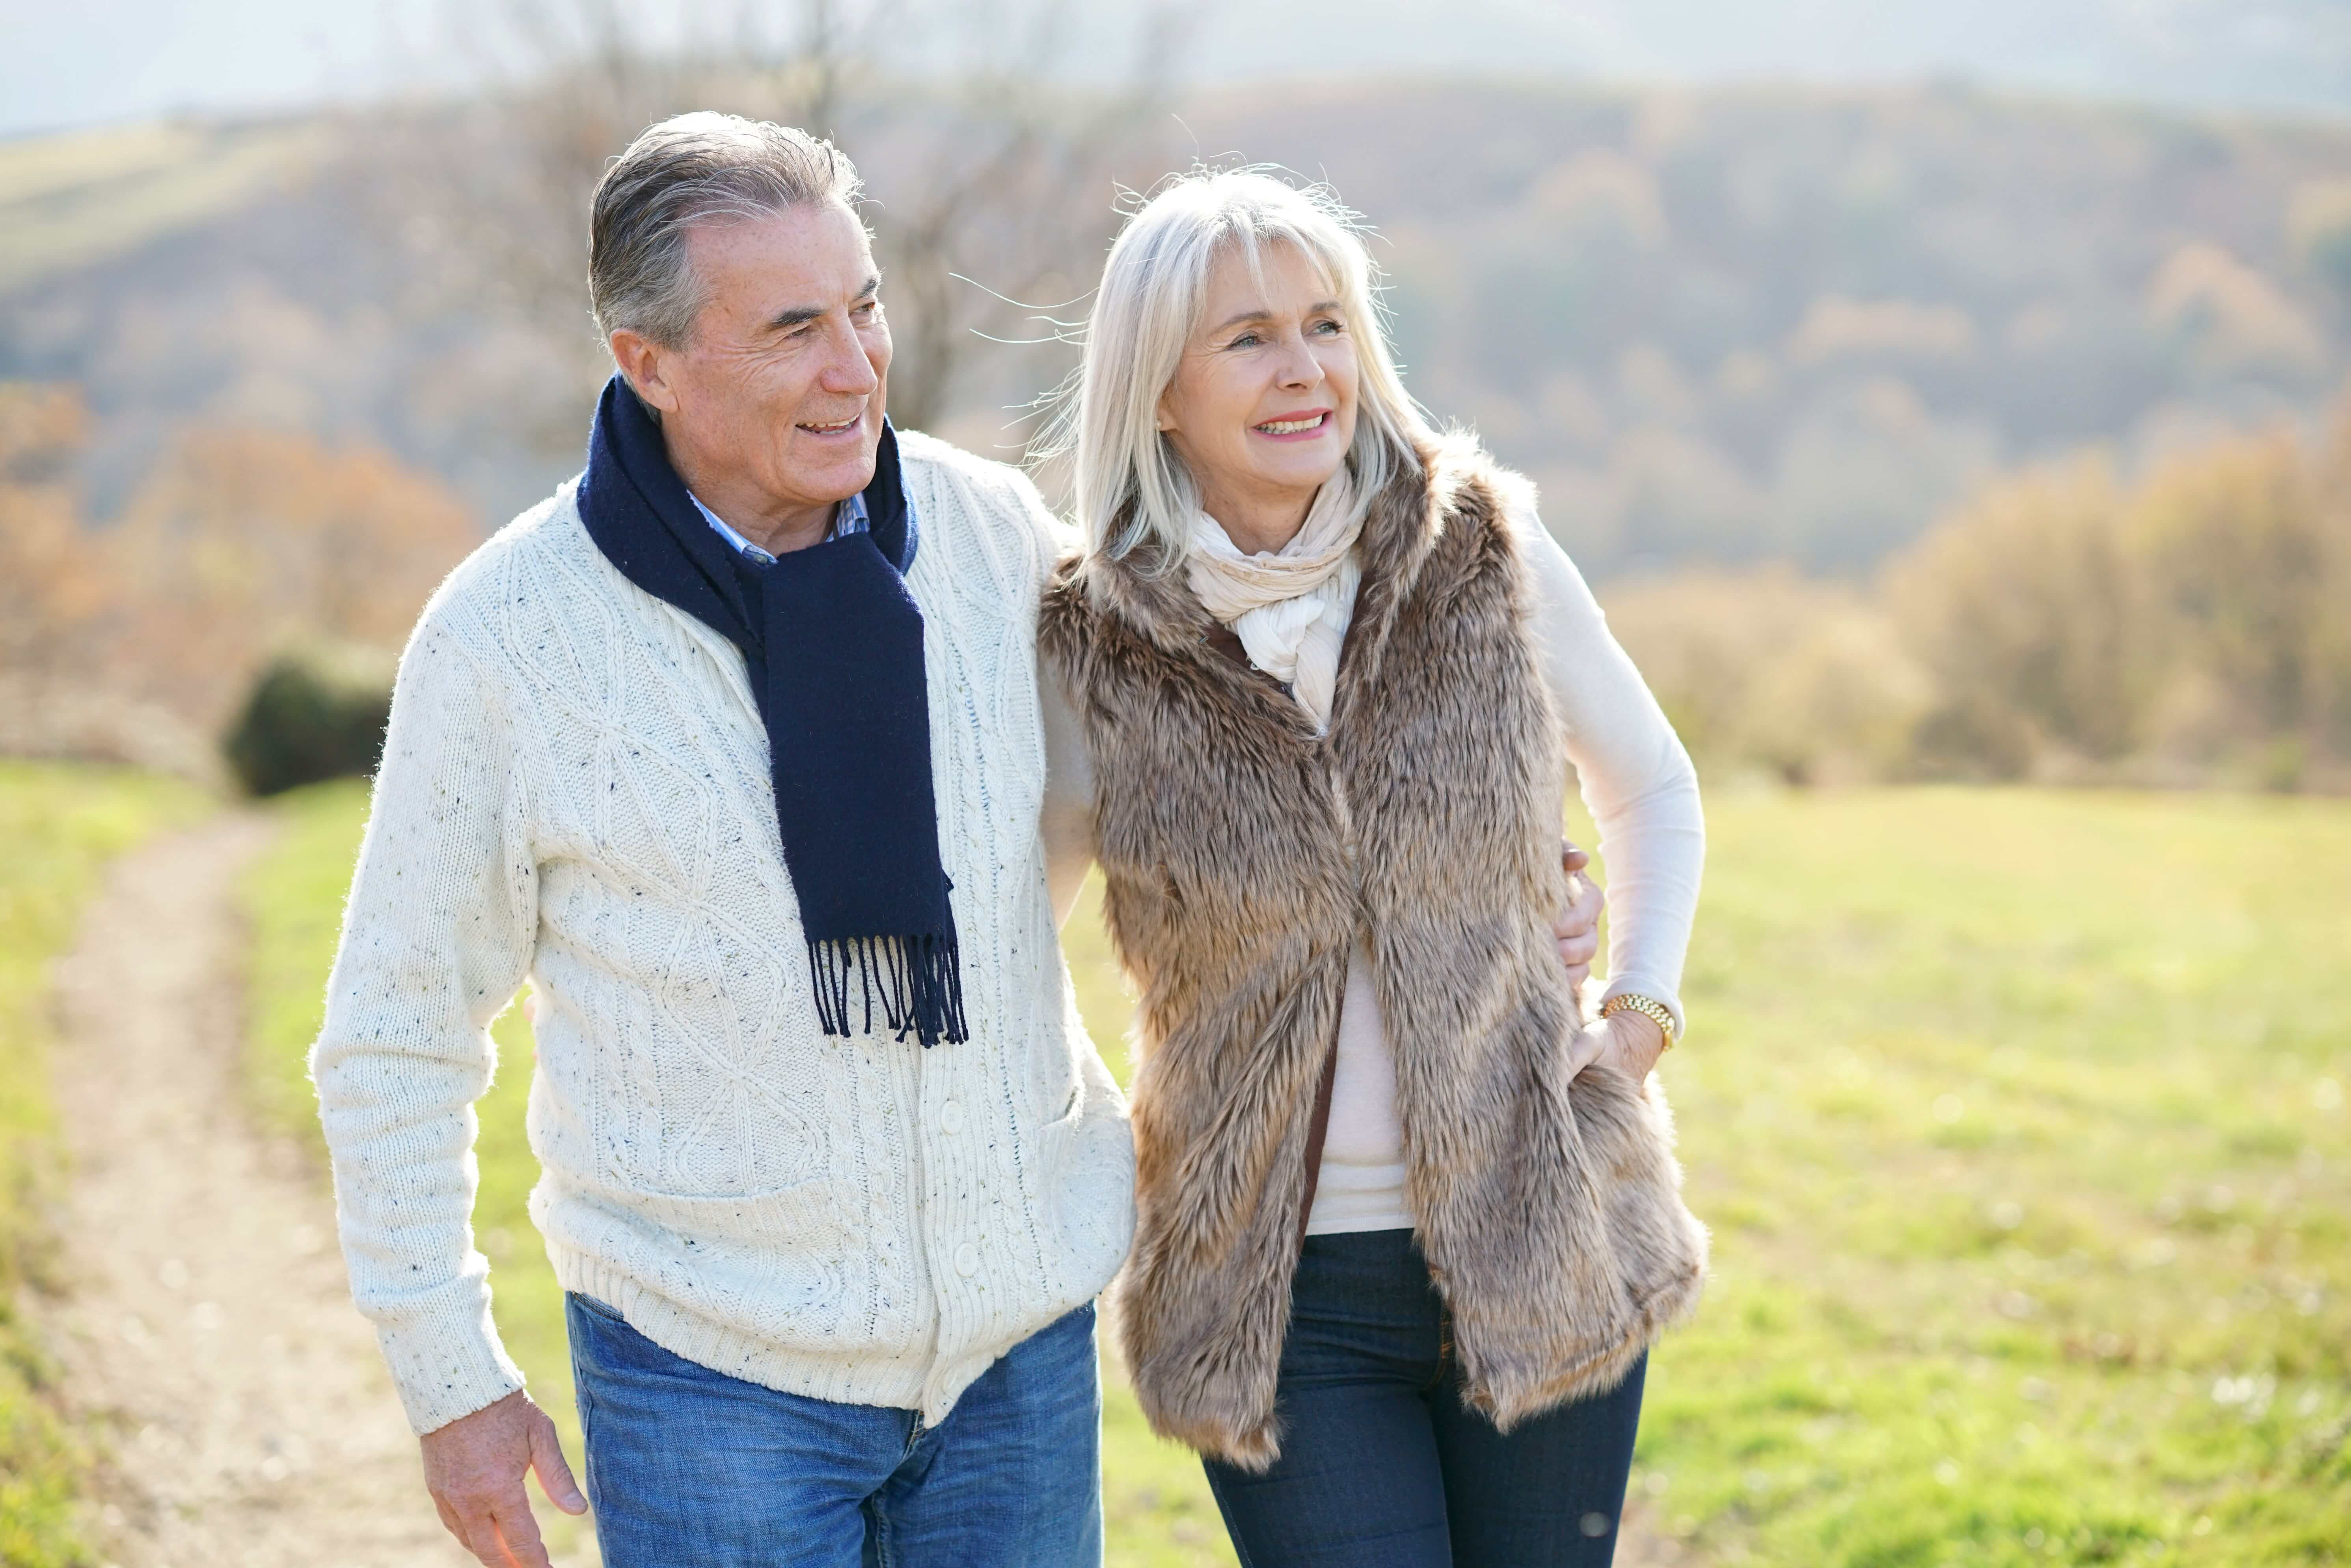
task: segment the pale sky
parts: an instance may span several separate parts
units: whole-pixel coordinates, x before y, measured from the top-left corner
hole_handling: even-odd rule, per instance
[[[1602,79],[1698,80],[1764,77],[1840,83],[1956,76],[1990,84],[2157,101],[2351,112],[2351,0],[1208,0],[1187,56],[1187,75],[1211,81],[1353,71],[1488,70]],[[477,78],[487,68],[482,16],[512,15],[522,0],[0,0],[0,135],[143,118],[177,111],[267,112]],[[682,26],[786,34],[808,0],[615,0],[654,35],[674,37]],[[1068,69],[1084,76],[1113,68],[1120,35],[1144,0],[1096,0],[1063,6],[1074,25]],[[904,10],[938,0],[832,0],[845,13],[893,4]],[[987,3],[1017,12],[1039,0],[952,0],[964,16]],[[545,9],[580,15],[583,0],[536,0]],[[901,22],[893,35],[927,35]]]

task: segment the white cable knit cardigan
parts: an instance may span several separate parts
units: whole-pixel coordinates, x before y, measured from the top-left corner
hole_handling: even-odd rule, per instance
[[[923,611],[939,840],[959,934],[972,1039],[961,1045],[822,1038],[772,801],[766,739],[737,651],[701,622],[628,583],[583,531],[569,486],[501,531],[458,569],[430,603],[402,663],[390,731],[313,1062],[354,1296],[379,1334],[413,1427],[428,1432],[523,1385],[491,1325],[486,1261],[472,1244],[474,1111],[494,1071],[487,1027],[528,976],[539,998],[529,1140],[545,1170],[530,1203],[563,1287],[598,1296],[668,1350],[728,1375],[826,1400],[918,1409],[935,1424],[997,1356],[1104,1287],[1131,1239],[1133,1158],[1122,1097],[1082,1030],[1058,945],[1038,827],[1045,766],[1034,665],[1035,617],[1057,530],[1025,476],[910,433],[900,446],[922,538],[908,584]]]

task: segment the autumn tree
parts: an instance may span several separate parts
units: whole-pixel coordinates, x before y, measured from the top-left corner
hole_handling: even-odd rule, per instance
[[[2153,643],[2145,590],[2116,527],[2121,499],[2112,474],[2103,463],[2087,461],[2029,472],[1984,492],[1892,563],[1886,575],[1886,601],[1907,643],[1933,679],[1937,695],[1918,737],[1924,763],[1932,769],[2019,777],[2053,751],[2103,764],[2128,755],[2143,738],[2159,651]]]
[[[2146,586],[2171,691],[2172,742],[2210,756],[2265,740],[2291,742],[2323,754],[2343,745],[2341,649],[2351,605],[2351,549],[2342,497],[2323,489],[2341,457],[2314,458],[2290,434],[2235,441],[2173,461],[2150,476],[2122,527],[2136,568]]]
[[[402,643],[433,587],[481,537],[477,520],[444,486],[371,446],[332,447],[296,432],[209,426],[185,432],[136,494],[110,541],[127,595],[120,650],[125,681],[215,732],[268,656],[287,646],[318,642],[353,643],[388,654]]]
[[[0,675],[17,685],[49,684],[91,660],[93,631],[115,597],[116,586],[79,524],[72,468],[89,434],[89,416],[77,388],[0,382]]]

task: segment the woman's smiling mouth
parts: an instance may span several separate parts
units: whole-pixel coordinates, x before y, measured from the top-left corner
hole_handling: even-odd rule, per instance
[[[1318,433],[1329,423],[1332,411],[1325,409],[1313,411],[1291,417],[1260,423],[1251,427],[1258,434],[1279,439],[1291,438]]]

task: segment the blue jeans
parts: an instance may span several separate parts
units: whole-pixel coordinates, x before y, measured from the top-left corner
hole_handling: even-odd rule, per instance
[[[1646,1356],[1618,1388],[1517,1425],[1507,1437],[1460,1401],[1461,1370],[1450,1346],[1450,1322],[1409,1229],[1309,1236],[1297,1271],[1276,1396],[1284,1429],[1280,1457],[1264,1476],[1210,1462],[1207,1476],[1244,1568],[1606,1568],[1612,1561],[1638,1421]]]
[[[924,1427],[914,1410],[841,1404],[784,1393],[729,1377],[673,1354],[629,1327],[610,1306],[574,1292],[566,1301],[575,1379],[587,1449],[587,1486],[605,1568],[1097,1568],[1102,1561],[1099,1393],[1092,1306],[1078,1309],[1017,1345],[972,1385],[938,1427]]]

